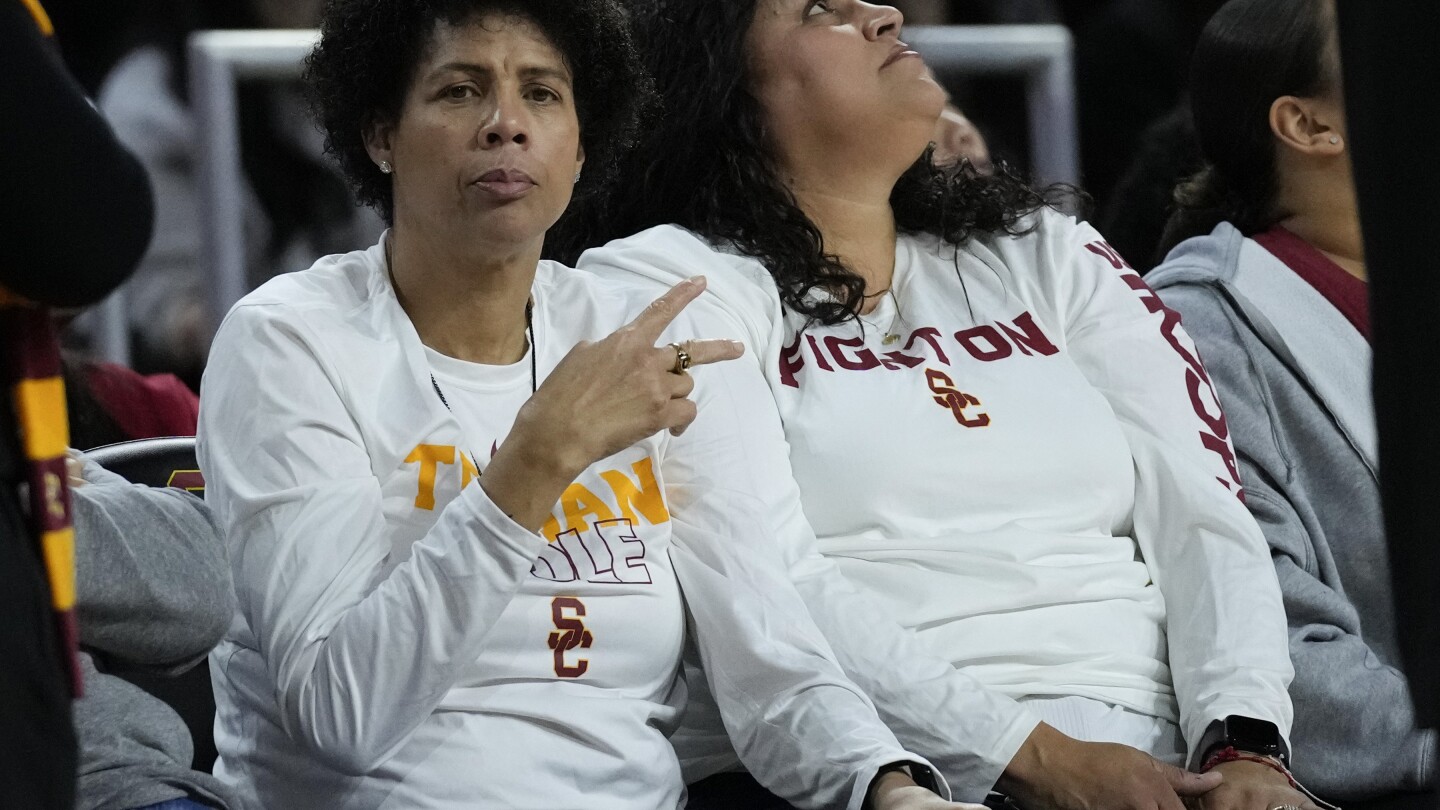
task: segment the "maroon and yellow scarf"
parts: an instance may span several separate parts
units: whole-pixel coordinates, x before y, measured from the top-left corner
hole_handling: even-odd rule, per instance
[[[73,695],[80,696],[82,682],[77,660],[78,632],[75,615],[75,548],[66,462],[69,434],[58,340],[49,310],[29,303],[0,288],[0,386],[11,399],[26,471],[28,528],[47,572],[60,650],[68,665]],[[37,0],[20,0],[32,14],[43,35],[52,35],[51,23]]]
[[[80,694],[80,677],[75,654],[78,649],[78,634],[74,611],[75,597],[74,537],[66,463],[69,440],[65,395],[61,375],[59,345],[50,314],[45,308],[27,304],[0,290],[0,382],[11,398],[25,464],[25,482],[28,486],[27,509],[28,527],[47,571],[60,648],[68,663],[74,695]]]

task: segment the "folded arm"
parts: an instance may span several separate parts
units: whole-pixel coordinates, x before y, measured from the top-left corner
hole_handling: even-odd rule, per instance
[[[199,452],[211,500],[227,536],[239,608],[271,673],[287,732],[333,768],[363,774],[387,758],[432,711],[479,654],[486,633],[508,605],[545,541],[508,518],[479,486],[468,487],[441,514],[404,562],[387,571],[392,548],[380,488],[362,436],[338,392],[343,385],[298,317],[288,319],[242,307],[231,314],[217,339],[202,403]]]
[[[82,645],[115,664],[156,668],[178,674],[203,658],[219,641],[234,614],[234,598],[221,535],[211,511],[201,499],[180,490],[133,485],[89,460],[85,461],[85,484],[72,490],[76,540],[77,605]]]

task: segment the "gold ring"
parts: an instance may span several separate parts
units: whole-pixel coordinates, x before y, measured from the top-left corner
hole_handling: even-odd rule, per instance
[[[676,351],[676,358],[675,363],[669,372],[679,375],[684,375],[692,365],[692,359],[690,354],[678,343],[672,343],[668,346]]]

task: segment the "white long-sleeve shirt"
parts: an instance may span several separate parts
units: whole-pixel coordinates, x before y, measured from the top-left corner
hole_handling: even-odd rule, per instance
[[[738,750],[763,781],[801,806],[858,806],[879,765],[920,758],[900,748],[862,692],[844,678],[764,534],[763,505],[731,482],[746,475],[737,444],[714,435],[748,408],[697,369],[700,421],[680,440],[663,433],[593,465],[568,488],[539,535],[512,523],[475,482],[529,391],[529,374],[502,367],[468,388],[452,366],[432,362],[392,292],[379,248],[326,258],[306,272],[276,278],[235,306],[219,332],[204,383],[199,448],[210,499],[226,532],[239,606],[237,619],[211,659],[217,696],[218,773],[253,808],[668,808],[683,801],[679,764],[667,738],[686,699],[680,666],[683,644],[697,647]],[[629,320],[644,303],[591,276],[542,262],[533,288],[537,362],[541,381],[577,341],[602,338]],[[449,388],[460,419],[436,396],[430,374]]]
[[[880,605],[880,616],[914,632],[918,646],[874,619],[861,628],[850,620],[833,571],[819,573],[803,533],[780,531],[803,594],[850,675],[870,692],[901,739],[926,748],[964,798],[999,775],[1006,761],[986,754],[1034,728],[1011,699],[1075,694],[1178,723],[1193,747],[1211,721],[1234,713],[1269,720],[1288,733],[1291,717],[1285,619],[1267,547],[1243,503],[1226,427],[1207,376],[1180,324],[1092,228],[1047,212],[1028,236],[980,236],[959,249],[924,235],[900,237],[891,292],[862,320],[826,328],[782,307],[772,277],[758,261],[713,247],[684,229],[664,226],[586,253],[578,266],[652,291],[699,272],[708,276],[709,290],[693,308],[719,333],[738,333],[747,344],[783,421],[784,440],[820,550]],[[948,675],[936,673],[936,659],[954,666]],[[925,677],[903,683],[905,671],[925,672]]]

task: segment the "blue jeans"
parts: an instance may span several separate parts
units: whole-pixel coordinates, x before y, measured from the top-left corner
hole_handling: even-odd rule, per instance
[[[210,805],[203,804],[188,798],[179,798],[165,801],[157,804],[153,804],[142,808],[137,808],[134,810],[213,810]]]

